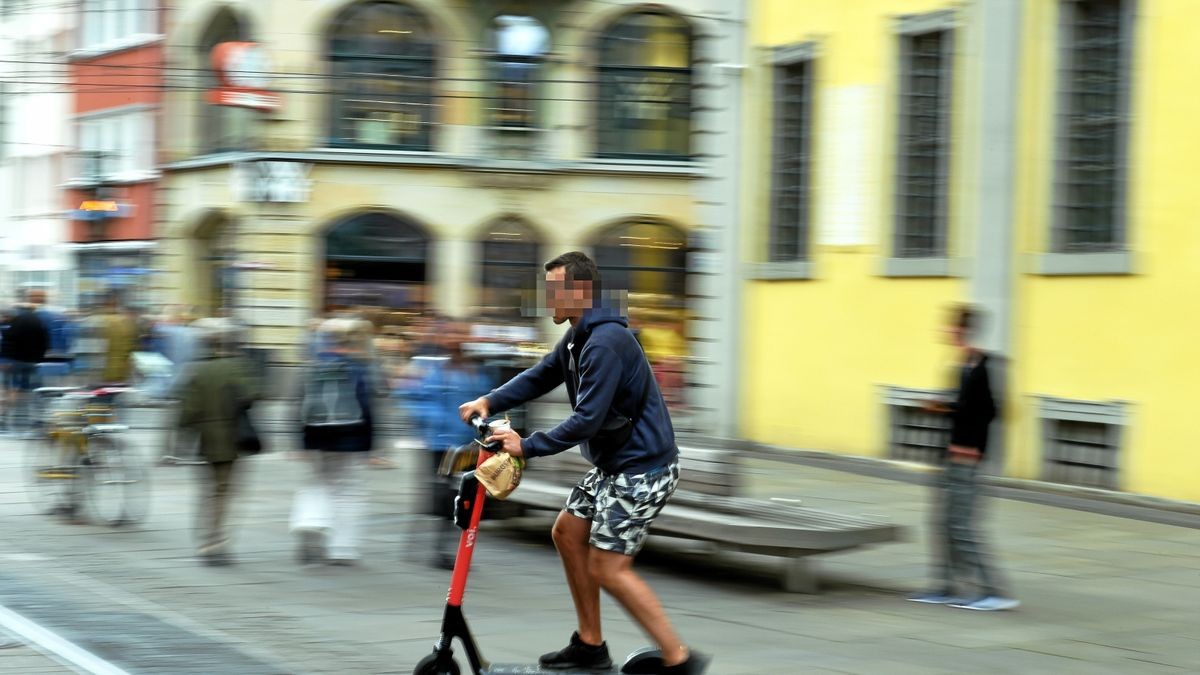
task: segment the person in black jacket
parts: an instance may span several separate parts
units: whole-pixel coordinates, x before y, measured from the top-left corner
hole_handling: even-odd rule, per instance
[[[8,381],[12,410],[23,414],[25,418],[22,422],[27,425],[32,424],[31,391],[37,384],[37,365],[43,361],[50,346],[50,331],[38,313],[39,304],[44,300],[44,293],[35,290],[29,293],[25,303],[19,305],[3,336],[3,354],[9,365]]]
[[[543,360],[494,391],[459,407],[462,420],[499,413],[541,396],[564,383],[574,412],[555,428],[523,439],[513,430],[500,431],[488,439],[502,442],[502,450],[516,457],[533,458],[555,454],[577,446],[594,467],[576,484],[551,532],[563,564],[578,618],[578,630],[564,649],[542,656],[539,664],[548,669],[607,669],[612,663],[601,632],[599,593],[601,587],[622,605],[662,650],[666,674],[703,673],[709,658],[686,647],[673,628],[653,590],[632,569],[632,560],[644,544],[649,526],[673,494],[679,478],[678,450],[669,413],[644,354],[622,313],[598,301],[600,275],[594,262],[582,252],[569,252],[546,263],[546,296],[556,324],[571,323],[565,335]]]
[[[930,403],[927,410],[950,415],[951,431],[943,469],[938,481],[938,508],[935,519],[935,544],[938,548],[937,574],[942,587],[908,597],[913,601],[934,604],[945,604],[964,609],[991,611],[1012,609],[1019,605],[1018,601],[1005,596],[999,589],[997,576],[988,563],[977,527],[977,507],[979,495],[978,468],[986,456],[990,426],[998,414],[989,376],[989,356],[972,344],[979,321],[979,312],[965,305],[954,310],[948,330],[949,340],[960,352],[957,394],[950,404]],[[972,597],[961,596],[956,582],[973,578],[981,593]]]

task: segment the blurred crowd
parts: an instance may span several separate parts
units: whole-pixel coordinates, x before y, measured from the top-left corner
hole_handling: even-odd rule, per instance
[[[32,392],[39,387],[92,387],[122,385],[137,392],[125,401],[164,408],[169,414],[160,447],[149,449],[153,461],[166,465],[187,464],[201,467],[197,552],[205,563],[219,565],[230,563],[225,518],[236,492],[239,459],[261,450],[256,402],[269,397],[284,402],[283,430],[298,441],[278,448],[311,465],[310,477],[297,491],[291,520],[300,563],[355,564],[367,497],[363,469],[396,467],[392,440],[403,436],[419,447],[415,457],[402,459],[423,472],[429,488],[424,508],[431,516],[443,517],[452,498],[442,468],[456,449],[471,443],[471,430],[458,420],[457,405],[490,390],[540,359],[547,349],[533,323],[461,318],[367,307],[343,308],[309,322],[299,368],[274,369],[262,350],[247,348],[247,327],[228,316],[202,317],[191,307],[173,306],[156,313],[126,304],[118,293],[111,294],[100,306],[85,312],[55,308],[42,290],[33,289],[0,317],[0,359],[4,388],[0,421],[11,432],[36,434],[39,421]],[[681,406],[686,346],[681,332],[670,316],[647,309],[631,317],[665,396],[671,405]],[[437,536],[431,563],[449,568],[453,561],[449,521],[441,517],[444,528]],[[523,434],[529,431],[524,409],[510,412],[513,428]]]

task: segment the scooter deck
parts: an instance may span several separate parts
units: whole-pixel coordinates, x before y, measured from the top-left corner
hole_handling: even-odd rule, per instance
[[[536,665],[518,665],[514,663],[496,663],[486,670],[481,671],[481,675],[617,675],[618,670],[614,668],[607,670],[547,670]]]
[[[623,665],[605,670],[547,670],[535,665],[501,664],[493,664],[486,670],[482,671],[481,675],[602,675],[606,674],[651,675],[661,672],[662,666],[661,653],[656,648],[647,647],[638,650],[628,656]]]

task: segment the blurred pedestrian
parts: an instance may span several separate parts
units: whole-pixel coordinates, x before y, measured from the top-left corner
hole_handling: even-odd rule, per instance
[[[991,566],[984,548],[978,525],[978,505],[980,496],[979,467],[986,456],[990,427],[997,413],[989,376],[989,356],[974,345],[980,320],[979,311],[965,305],[953,310],[947,330],[948,339],[958,352],[958,387],[953,401],[945,403],[930,402],[926,407],[928,411],[949,415],[951,419],[951,435],[937,487],[934,534],[937,588],[909,596],[911,601],[982,611],[996,611],[1016,608],[1020,602],[1002,593],[996,572]],[[964,585],[974,583],[980,591],[972,595],[966,594]]]
[[[449,494],[445,478],[438,473],[447,453],[473,442],[473,430],[461,423],[458,413],[459,402],[490,388],[492,384],[479,366],[466,358],[462,348],[468,334],[464,323],[453,321],[442,322],[436,356],[427,357],[423,378],[410,395],[412,416],[421,435],[429,489],[428,514],[437,518],[439,524],[433,554],[433,565],[448,569],[453,568],[451,510],[452,498]]]
[[[102,308],[92,308],[77,317],[76,322],[78,327],[74,350],[73,378],[76,385],[84,386],[100,382],[106,360],[107,344],[104,335],[105,315],[101,313]]]
[[[44,301],[44,292],[34,290],[27,293],[23,302],[19,304],[15,314],[9,323],[1,344],[5,357],[8,361],[10,428],[29,429],[34,421],[32,391],[37,385],[38,365],[45,359],[50,347],[50,331],[38,312]]]
[[[74,353],[78,328],[71,314],[64,309],[51,307],[46,300],[45,292],[40,290],[36,292],[40,300],[35,302],[41,307],[36,311],[49,331],[49,348],[38,370],[40,385],[45,386],[66,384],[74,370]]]
[[[39,290],[30,291],[31,303],[37,306],[37,314],[47,328],[50,336],[46,359],[62,362],[69,361],[74,348],[77,330],[73,320],[69,313],[64,310],[51,307],[47,302],[47,297],[45,291]]]
[[[111,291],[106,299],[105,305],[99,316],[100,337],[104,340],[105,348],[103,367],[101,374],[102,382],[108,384],[127,383],[132,369],[132,354],[138,347],[140,332],[139,324],[130,311],[122,307],[119,294]]]
[[[12,309],[4,309],[0,314],[0,424],[7,428],[10,406],[10,391],[9,380],[11,369],[11,360],[8,355],[10,345],[7,339],[8,331],[14,316]]]
[[[227,521],[236,481],[236,464],[239,457],[237,416],[260,398],[260,385],[250,374],[250,366],[240,354],[238,347],[240,335],[227,319],[202,319],[195,324],[202,337],[204,355],[191,365],[180,389],[180,410],[178,422],[180,427],[195,431],[199,440],[199,454],[206,461],[201,470],[201,497],[197,514],[199,541],[198,554],[205,564],[219,566],[231,564]]]
[[[306,458],[312,468],[309,480],[295,495],[290,524],[291,531],[299,536],[298,559],[301,564],[325,563],[352,567],[360,561],[359,539],[368,496],[364,466],[374,439],[371,386],[360,346],[361,328],[355,319],[328,319],[319,326],[316,343],[323,346],[315,361],[302,376],[303,389],[299,417]]]
[[[357,359],[363,368],[372,402],[388,394],[383,366],[380,357],[376,338],[378,331],[376,323],[378,319],[378,312],[367,308],[360,308],[352,315],[354,339],[353,349]],[[367,458],[368,466],[375,469],[393,469],[397,465],[387,457],[388,447],[372,447]],[[374,420],[377,427],[383,422],[382,415]]]
[[[189,309],[180,307],[170,314],[159,328],[159,341],[163,356],[170,361],[171,374],[160,393],[165,400],[174,403],[175,413],[178,414],[178,401],[181,395],[181,387],[190,366],[202,352],[200,329],[193,325],[194,317]],[[195,434],[180,431],[178,425],[167,424],[159,462],[165,465],[188,464],[197,462]]]

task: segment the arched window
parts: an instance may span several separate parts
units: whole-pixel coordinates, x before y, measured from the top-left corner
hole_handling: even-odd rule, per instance
[[[597,115],[598,135],[597,154],[601,157],[664,159],[687,159],[690,155],[692,84],[692,37],[689,25],[677,16],[659,12],[645,11],[623,15],[601,35],[599,45],[599,95]]]
[[[201,154],[227,151],[251,149],[254,142],[254,126],[258,116],[257,111],[248,108],[217,105],[208,102],[202,93],[198,117],[200,121],[199,146]],[[230,8],[222,7],[213,18],[198,43],[198,55],[203,67],[203,81],[202,92],[209,92],[221,85],[212,61],[213,49],[223,42],[238,42],[250,40],[249,30]]]
[[[435,121],[436,40],[429,22],[423,15],[406,5],[375,0],[356,4],[338,15],[331,32],[329,47],[332,98],[331,127],[331,145],[347,147],[371,147],[410,150],[431,150],[431,128]]]
[[[533,306],[542,261],[539,256],[539,243],[535,232],[522,220],[515,218],[503,218],[488,226],[482,236],[480,264],[481,312],[486,316],[508,319],[521,318],[522,311]]]
[[[369,211],[351,215],[335,223],[326,234],[326,308],[365,306],[400,308],[422,308],[426,301],[427,258],[429,238],[425,230],[415,222],[387,212]]]
[[[493,63],[496,94],[490,117],[493,124],[498,127],[515,128],[531,128],[536,126],[536,102],[538,98],[538,82],[543,58],[549,47],[549,33],[537,19],[530,16],[503,14],[495,18],[493,23],[494,59]]]
[[[687,234],[673,225],[655,221],[631,221],[613,226],[601,234],[595,244],[595,260],[601,272],[604,287],[627,290],[631,295],[660,297],[658,303],[682,307],[686,292],[687,260]]]

